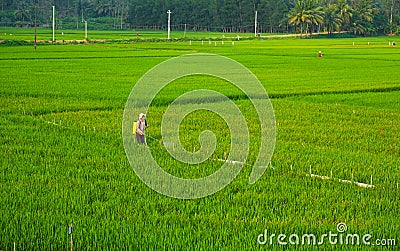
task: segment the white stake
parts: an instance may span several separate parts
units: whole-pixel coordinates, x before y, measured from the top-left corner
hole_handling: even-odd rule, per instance
[[[70,250],[73,251],[73,236],[72,235],[73,227],[71,224],[69,228],[70,242]]]
[[[373,185],[373,176],[371,174],[370,184]]]

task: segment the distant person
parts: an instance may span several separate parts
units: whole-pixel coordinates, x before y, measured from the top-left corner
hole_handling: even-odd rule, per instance
[[[147,122],[146,119],[146,115],[142,113],[139,116],[139,118],[136,125],[136,139],[137,137],[138,144],[146,144],[145,133],[145,129],[148,128]]]

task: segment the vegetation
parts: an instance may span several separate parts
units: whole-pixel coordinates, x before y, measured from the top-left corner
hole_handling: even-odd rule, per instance
[[[0,250],[12,250],[15,242],[16,250],[64,250],[69,248],[68,226],[73,225],[74,250],[117,250],[132,249],[251,250],[260,249],[256,238],[267,229],[270,234],[321,234],[337,233],[336,226],[340,221],[348,225],[348,233],[371,234],[374,239],[390,238],[400,240],[399,224],[400,142],[398,137],[400,116],[399,49],[388,45],[388,37],[375,38],[302,40],[298,39],[240,41],[216,45],[196,41],[120,44],[100,44],[39,46],[36,53],[31,46],[0,47],[0,174]],[[235,180],[223,190],[211,196],[195,200],[179,200],[163,196],[151,190],[133,172],[124,152],[121,128],[124,105],[133,86],[144,73],[159,63],[176,56],[196,52],[216,53],[235,59],[250,69],[261,81],[271,98],[277,121],[277,142],[272,165],[255,185],[247,184],[252,165],[246,165]],[[161,117],[168,103],[186,91],[200,88],[218,90],[232,99],[245,115],[251,138],[251,149],[257,149],[257,117],[250,101],[228,83],[208,76],[191,76],[174,81],[158,95],[148,114],[148,141],[152,154],[166,171],[182,177],[202,177],[218,169],[221,163],[212,159],[199,166],[178,165],[166,152],[159,140]],[[199,148],[198,135],[204,129],[211,129],[218,137],[217,157],[223,158],[230,144],[226,125],[222,119],[208,112],[200,111],[189,115],[181,124],[183,145],[188,149]],[[373,177],[374,190],[330,180],[319,180],[308,176],[311,164],[313,173],[366,183]],[[345,250],[369,250],[368,246],[326,245],[318,248]],[[310,245],[287,245],[289,249],[310,250]],[[283,247],[276,244],[264,247],[279,250]],[[325,55],[321,58],[316,57],[319,50]]]
[[[4,26],[21,27],[32,27],[36,16],[39,27],[51,27],[51,6],[55,5],[57,10],[56,19],[58,29],[69,29],[83,27],[83,21],[87,21],[96,29],[113,29],[166,30],[167,10],[172,10],[172,30],[230,32],[254,32],[254,21],[255,11],[258,11],[258,32],[265,33],[293,33],[297,31],[301,33],[305,24],[309,33],[320,31],[332,32],[341,30],[363,35],[396,33],[400,19],[400,0],[341,0],[337,1],[325,0],[286,0],[282,1],[268,0],[239,0],[235,1],[219,0],[126,0],[117,0],[113,1],[99,0],[94,1],[84,0],[52,1],[37,0],[31,1],[24,1],[8,0],[1,3],[0,21]],[[290,26],[289,23],[295,23],[297,26]]]

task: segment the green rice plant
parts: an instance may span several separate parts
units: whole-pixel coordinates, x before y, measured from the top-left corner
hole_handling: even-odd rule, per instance
[[[0,47],[0,195],[0,250],[12,250],[15,242],[16,250],[60,250],[69,248],[68,226],[73,225],[74,250],[125,249],[208,249],[251,250],[265,248],[280,250],[283,246],[278,244],[260,246],[256,239],[265,229],[274,234],[312,233],[318,235],[335,232],[338,223],[346,223],[349,233],[370,234],[375,238],[399,238],[399,129],[399,80],[396,73],[399,67],[399,50],[387,46],[387,37],[354,39],[270,40],[240,41],[216,45],[194,40],[191,45],[188,41],[156,43],[67,45],[41,46],[34,52],[32,46]],[[218,143],[216,151],[209,160],[197,166],[185,165],[171,158],[160,140],[162,116],[170,103],[185,92],[202,88],[221,92],[232,100],[245,115],[250,134],[250,151],[247,164],[232,183],[214,195],[196,200],[177,200],[158,194],[146,186],[130,167],[124,151],[121,132],[123,109],[132,87],[144,73],[159,63],[174,56],[197,52],[217,53],[237,60],[255,73],[270,95],[277,122],[277,141],[271,165],[257,183],[250,185],[248,179],[258,150],[259,126],[255,109],[243,93],[225,81],[208,76],[191,76],[174,81],[158,94],[146,116],[150,125],[147,140],[153,156],[166,171],[181,177],[202,177],[216,171],[221,165],[216,159],[228,154],[230,144],[227,126],[220,117],[208,111],[198,111],[190,114],[180,126],[182,143],[189,152],[200,147],[199,134],[208,128],[217,135]],[[367,246],[334,246],[327,243],[320,247],[288,245],[287,249],[308,250],[312,249],[367,250]],[[375,188],[367,189],[337,181],[343,179],[369,183],[372,174]],[[184,105],[193,105],[201,101],[219,103],[211,97],[207,100],[187,100]],[[309,177],[310,165],[314,174],[333,177],[327,180]],[[324,51],[324,58],[316,57],[319,50]]]

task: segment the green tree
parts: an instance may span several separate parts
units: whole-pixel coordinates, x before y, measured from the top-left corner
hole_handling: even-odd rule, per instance
[[[312,32],[315,25],[319,25],[323,23],[323,16],[324,14],[322,6],[318,6],[318,0],[300,0],[302,1],[297,1],[295,7],[291,9],[291,10],[288,16],[290,24],[300,25],[301,35],[302,37],[303,29],[303,25],[306,24],[306,28],[310,33],[310,37],[312,36]]]
[[[347,1],[348,0],[338,0],[337,4],[336,5],[338,10],[338,14],[340,18],[341,22],[340,30],[344,30],[349,27],[351,17],[353,16],[353,10]]]
[[[323,24],[323,18],[324,14],[323,7],[318,5],[318,0],[308,0],[307,3],[307,13],[306,18],[307,28],[309,29],[310,37],[312,37],[312,33],[314,28],[314,25],[318,26],[322,24]]]
[[[324,24],[329,34],[331,34],[335,31],[337,31],[340,27],[342,22],[341,21],[340,15],[339,15],[337,6],[334,4],[328,4],[325,9],[324,16]]]
[[[299,25],[301,34],[302,37],[303,31],[303,26],[308,18],[307,15],[308,15],[307,10],[306,2],[304,1],[297,1],[294,7],[290,9],[290,11],[288,15],[289,20],[289,24]]]
[[[353,15],[351,19],[351,22],[350,31],[354,33],[354,34],[367,35],[367,33],[374,32],[376,29],[371,25],[373,21],[375,15],[379,13],[379,9],[377,8],[376,3],[372,0],[359,0],[361,1],[354,2],[353,10]]]
[[[287,14],[289,10],[289,4],[285,1],[265,0],[261,0],[258,6],[258,18],[261,29],[271,33],[276,32],[281,32],[285,31],[288,23],[288,19]]]
[[[15,20],[21,22],[19,23],[23,24],[27,22],[32,22],[32,19],[31,10],[33,6],[23,1],[19,3],[17,7],[17,10],[14,11],[14,16]]]

